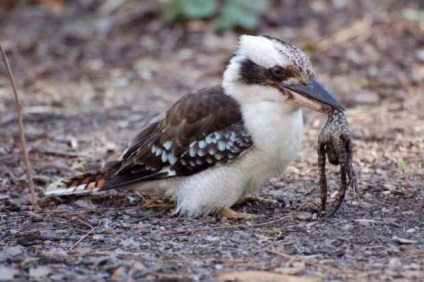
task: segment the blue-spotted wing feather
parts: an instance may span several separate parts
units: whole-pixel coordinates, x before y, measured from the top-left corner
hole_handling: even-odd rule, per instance
[[[202,89],[196,92],[185,96],[172,106],[163,119],[150,125],[138,134],[115,167],[117,172],[107,181],[104,189],[120,187],[136,182],[154,180],[182,176],[188,176],[199,172],[217,165],[222,165],[230,162],[240,156],[250,148],[253,144],[251,136],[244,126],[239,104],[231,97],[223,93],[222,86]]]
[[[175,171],[180,175],[190,175],[219,164],[225,164],[235,159],[250,148],[253,144],[252,140],[250,135],[244,127],[242,122],[237,122],[226,128],[219,131],[213,132],[206,135],[201,139],[195,141],[190,144],[188,150],[179,157],[178,161],[174,166]]]

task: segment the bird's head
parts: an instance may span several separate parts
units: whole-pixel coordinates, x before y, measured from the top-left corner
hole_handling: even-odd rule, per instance
[[[343,105],[318,83],[315,78],[315,74],[310,61],[306,54],[301,50],[295,46],[287,42],[268,36],[255,36],[241,35],[239,44],[224,74],[223,87],[238,99],[244,99],[243,95],[254,95],[257,97],[263,94],[265,99],[276,101],[287,102],[295,105],[309,108],[316,111],[327,112],[333,108],[341,110],[344,110]]]

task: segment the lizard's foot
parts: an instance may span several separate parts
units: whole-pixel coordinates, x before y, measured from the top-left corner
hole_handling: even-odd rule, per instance
[[[354,170],[352,162],[353,152],[353,144],[349,132],[347,120],[342,111],[336,110],[332,110],[329,114],[328,119],[318,138],[318,163],[320,170],[320,181],[319,179],[321,194],[321,207],[324,214],[326,208],[327,196],[328,192],[325,168],[327,157],[331,164],[338,165],[340,166],[340,171],[341,183],[335,201],[335,206],[333,210],[328,216],[332,216],[339,208],[344,200],[346,191],[349,187],[353,187],[356,190],[357,185],[356,174]]]
[[[243,220],[251,219],[259,217],[259,215],[252,214],[240,212],[237,212],[229,208],[224,208],[220,210],[219,213],[222,217],[225,217],[231,219],[245,219]]]
[[[280,203],[276,200],[272,199],[268,199],[255,194],[249,194],[240,200],[235,204],[240,205],[247,203],[248,202],[257,202],[263,205],[268,206],[275,206],[279,204]]]
[[[321,204],[322,203],[314,201],[316,202],[310,202],[306,203],[302,209],[302,210],[314,213],[317,213],[319,215],[323,215],[325,214],[325,210],[323,214],[323,212],[321,206]]]

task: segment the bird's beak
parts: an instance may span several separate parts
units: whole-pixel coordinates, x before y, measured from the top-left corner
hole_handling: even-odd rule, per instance
[[[305,84],[300,83],[296,84],[289,84],[283,83],[282,87],[290,91],[289,101],[300,106],[306,107],[313,110],[325,113],[327,113],[334,108],[340,110],[345,110],[344,106],[335,98],[320,84],[315,80],[310,80],[309,83]]]

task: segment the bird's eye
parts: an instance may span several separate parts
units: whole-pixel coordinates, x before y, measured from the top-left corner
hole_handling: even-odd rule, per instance
[[[275,65],[277,66],[272,67],[271,70],[271,74],[276,78],[283,78],[285,75],[285,73],[284,69],[279,66]]]

